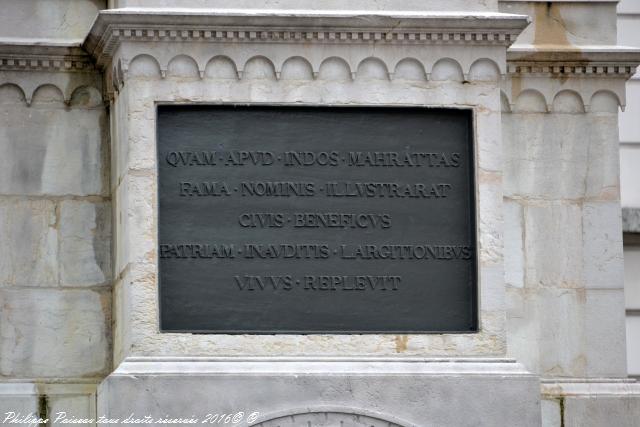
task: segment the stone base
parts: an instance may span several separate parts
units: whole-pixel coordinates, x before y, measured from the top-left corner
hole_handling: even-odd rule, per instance
[[[501,359],[359,359],[333,358],[312,359],[260,358],[237,359],[229,358],[128,358],[103,382],[98,391],[98,414],[110,418],[125,419],[133,413],[135,417],[172,418],[196,418],[201,423],[208,414],[236,414],[243,411],[244,417],[237,416],[237,426],[392,426],[499,426],[503,425],[540,426],[540,386],[538,377],[527,372],[516,361]]]
[[[542,425],[546,427],[601,427],[605,426],[628,427],[637,427],[640,422],[640,384],[631,379],[578,379],[572,380],[565,379],[561,380],[542,380]]]
[[[14,381],[15,382],[0,382],[0,424],[24,427],[33,427],[38,425],[36,419],[48,419],[47,426],[57,426],[68,425],[62,421],[71,419],[80,420],[94,420],[96,415],[96,384],[91,382],[79,383],[46,383]],[[81,422],[73,425],[92,426],[96,423],[89,423]]]

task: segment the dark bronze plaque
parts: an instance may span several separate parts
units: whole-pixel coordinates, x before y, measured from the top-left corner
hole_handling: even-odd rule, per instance
[[[214,333],[385,333],[462,332],[477,331],[476,258],[473,151],[470,111],[418,108],[238,106],[159,106],[157,128],[158,157],[160,326],[163,331]]]

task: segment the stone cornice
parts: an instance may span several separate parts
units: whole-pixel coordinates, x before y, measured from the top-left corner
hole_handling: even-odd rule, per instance
[[[69,44],[22,43],[11,40],[0,40],[0,71],[20,71],[75,72],[90,72],[95,71],[93,60],[79,45]]]
[[[122,41],[146,42],[151,41],[258,43],[385,44],[501,45],[506,47],[513,43],[518,35],[530,21],[526,15],[478,12],[386,12],[382,13],[353,11],[235,10],[172,9],[168,10],[138,9],[113,9],[100,12],[84,44],[85,49],[97,59],[99,65],[103,65]]]
[[[620,46],[573,46],[569,47],[559,46],[544,46],[514,45],[507,51],[508,69],[509,74],[524,75],[579,77],[618,77],[628,79],[635,73],[635,69],[640,63],[640,49]]]

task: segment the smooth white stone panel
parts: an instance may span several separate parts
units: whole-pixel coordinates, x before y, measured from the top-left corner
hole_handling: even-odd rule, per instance
[[[106,162],[106,129],[108,125],[106,112],[101,101],[97,107],[90,94],[97,89],[86,89],[87,97],[77,92],[70,109],[65,107],[62,91],[54,85],[41,86],[35,91],[31,106],[27,106],[16,85],[0,85],[0,154],[5,166],[0,169],[0,194],[15,195],[72,195],[76,196],[101,195],[107,191]]]
[[[109,344],[110,306],[110,292],[86,290],[29,289],[13,290],[3,288],[0,292],[0,306],[4,307],[0,312],[0,375],[20,378],[39,377],[65,377],[100,376],[106,374],[110,366]]]
[[[150,358],[130,363],[125,361],[117,371],[105,380],[98,391],[98,413],[113,417],[126,417],[131,413],[173,417],[194,415],[201,418],[207,413],[260,413],[255,423],[239,422],[238,426],[299,426],[303,419],[315,426],[320,419],[331,419],[346,426],[361,426],[353,421],[357,415],[370,426],[398,425],[405,427],[414,427],[426,425],[487,426],[505,425],[540,426],[539,383],[536,377],[526,373],[518,364],[504,360],[478,359],[417,359],[400,361],[372,359],[226,359],[176,359],[164,361]]]

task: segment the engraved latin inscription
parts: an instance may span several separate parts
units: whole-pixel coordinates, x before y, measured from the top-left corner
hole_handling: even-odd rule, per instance
[[[343,333],[472,331],[476,330],[476,252],[474,218],[473,152],[469,112],[449,110],[361,108],[229,107],[158,107],[159,243],[161,329],[168,331],[243,333]]]

